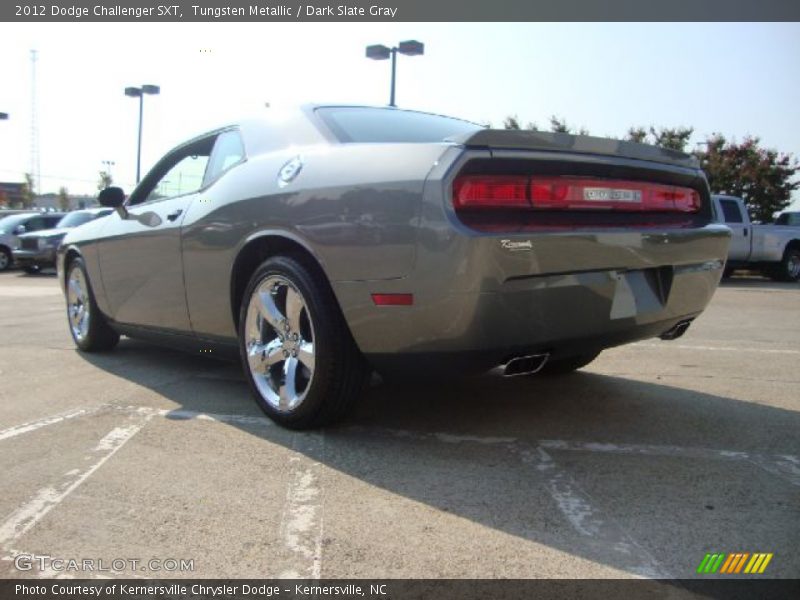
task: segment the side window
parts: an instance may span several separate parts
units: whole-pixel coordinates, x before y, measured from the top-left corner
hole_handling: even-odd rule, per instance
[[[175,197],[194,192],[201,188],[209,156],[200,154],[186,156],[181,159],[162,176],[148,195],[146,201]]]
[[[721,205],[725,222],[730,223],[742,223],[743,219],[737,203],[731,200],[720,200],[720,205]]]
[[[244,148],[238,131],[232,130],[223,133],[218,137],[214,147],[204,179],[203,186],[208,185],[230,168],[242,161],[245,157]]]
[[[63,215],[59,215],[61,216],[53,217],[47,217],[46,220],[46,227],[49,228],[54,228],[57,224],[63,217]]]
[[[36,217],[28,220],[24,225],[27,233],[28,232],[38,231],[46,228],[45,218],[41,217]]]

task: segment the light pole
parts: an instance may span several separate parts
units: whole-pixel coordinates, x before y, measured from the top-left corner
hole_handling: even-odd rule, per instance
[[[396,56],[398,52],[408,56],[424,55],[424,44],[415,40],[409,40],[400,43],[395,47],[390,48],[381,44],[368,46],[366,49],[366,57],[375,60],[383,60],[391,58],[391,78],[390,99],[389,106],[395,107]]]
[[[143,85],[140,87],[125,87],[125,94],[126,96],[139,98],[139,118],[138,133],[137,156],[136,183],[138,184],[140,180],[140,171],[141,153],[142,137],[143,115],[143,99],[145,94],[156,95],[160,93],[160,87],[155,85]]]

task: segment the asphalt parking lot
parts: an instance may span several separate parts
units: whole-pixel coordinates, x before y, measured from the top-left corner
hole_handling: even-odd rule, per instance
[[[19,565],[18,555],[124,563],[119,575],[161,577],[375,577],[379,578],[692,577],[706,552],[774,552],[764,577],[800,577],[800,286],[747,278],[728,282],[686,336],[674,342],[652,341],[610,350],[580,374],[549,379],[487,377],[430,386],[372,386],[355,416],[342,426],[315,433],[291,433],[271,424],[254,406],[238,366],[124,339],[110,355],[81,355],[73,349],[55,277],[0,273],[0,577],[93,576],[56,569],[47,559]],[[167,570],[172,560],[192,561],[193,570]]]

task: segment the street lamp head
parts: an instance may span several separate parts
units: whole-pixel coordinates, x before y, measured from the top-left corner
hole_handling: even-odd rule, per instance
[[[402,54],[410,56],[420,55],[424,55],[424,44],[418,41],[414,40],[409,40],[398,43],[398,51]]]
[[[131,97],[140,97],[142,94],[142,89],[141,89],[137,87],[126,87],[125,90],[125,95]]]
[[[375,60],[382,60],[390,58],[391,53],[391,49],[386,46],[378,44],[379,45],[371,45],[366,48],[366,57]]]
[[[156,95],[160,93],[160,87],[156,85],[149,85],[145,84],[147,85],[142,85],[141,89],[144,94],[147,94]]]

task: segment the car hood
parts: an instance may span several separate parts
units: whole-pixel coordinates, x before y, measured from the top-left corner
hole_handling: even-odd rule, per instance
[[[74,228],[52,228],[54,229],[40,230],[38,231],[25,233],[18,236],[20,239],[29,238],[54,237],[59,236],[63,236]]]

